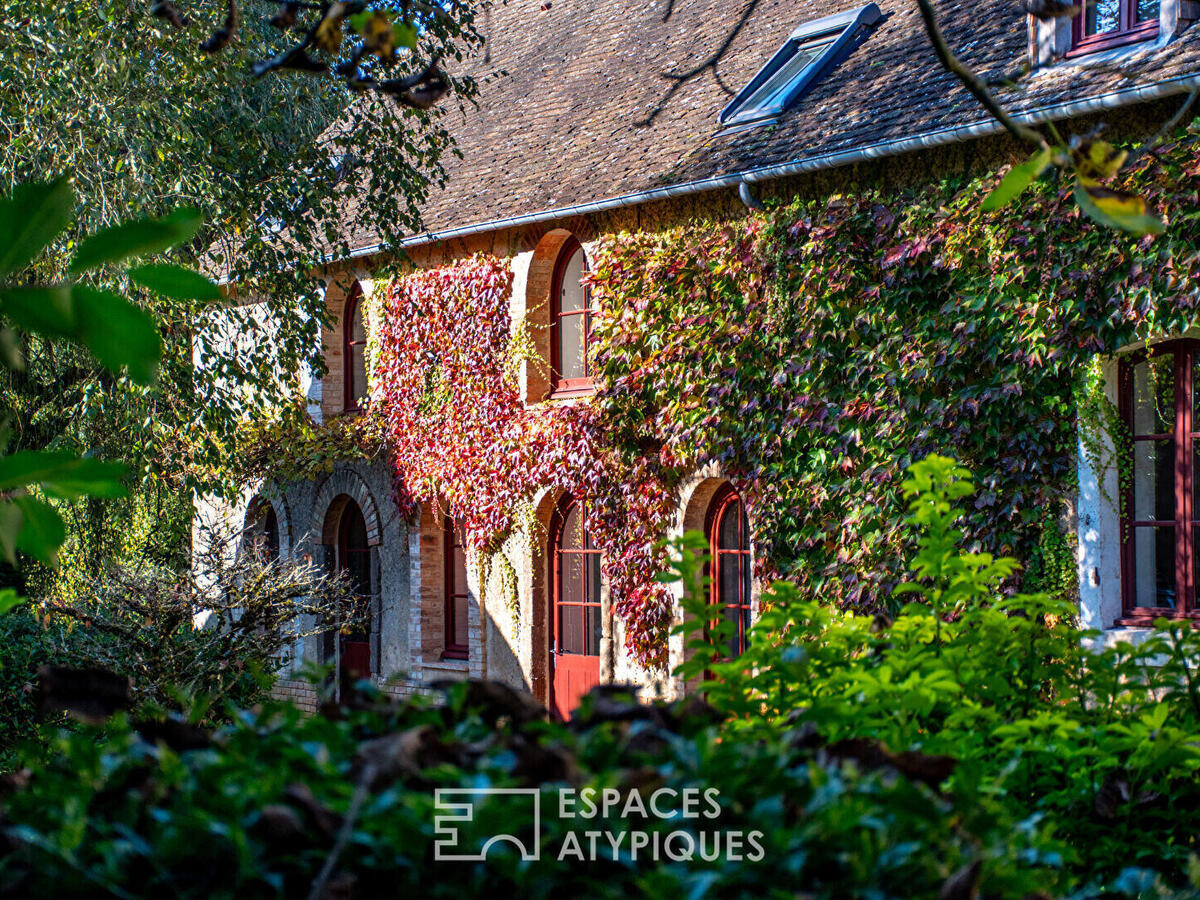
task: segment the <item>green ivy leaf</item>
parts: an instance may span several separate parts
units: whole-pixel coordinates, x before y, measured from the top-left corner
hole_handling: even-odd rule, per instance
[[[21,597],[14,588],[5,588],[0,591],[0,615],[7,613],[17,606],[22,604],[25,598]]]
[[[1091,190],[1077,181],[1074,187],[1074,197],[1078,206],[1090,218],[1099,224],[1140,236],[1148,234],[1161,234],[1165,228],[1162,222],[1157,216],[1145,211],[1144,201],[1136,204],[1118,203],[1106,203],[1106,197],[1099,200],[1093,197]]]
[[[153,318],[146,312],[114,293],[82,285],[75,285],[72,291],[78,328],[78,338],[110,371],[119,372],[124,366],[132,379],[148,385],[154,381],[162,350],[161,338]]]
[[[172,264],[151,264],[129,270],[129,275],[137,283],[160,295],[178,300],[214,301],[221,299],[222,295],[217,285],[197,272]]]
[[[10,198],[0,199],[0,274],[19,270],[32,261],[70,222],[74,209],[74,194],[70,178],[64,176],[50,182],[30,183],[17,186]]]
[[[22,518],[15,544],[16,548],[48,566],[56,566],[58,549],[66,539],[65,525],[56,510],[48,502],[25,495],[13,498],[12,502],[19,510]]]
[[[1026,190],[1035,179],[1040,176],[1050,163],[1052,156],[1050,148],[1043,148],[1027,160],[1013,167],[987,196],[981,204],[981,209],[986,212],[998,210],[1006,205]]]
[[[8,491],[40,483],[48,493],[63,499],[72,499],[83,495],[108,498],[124,497],[128,494],[121,480],[128,474],[128,468],[120,462],[109,462],[88,458],[79,458],[67,451],[21,451],[10,456],[0,457],[0,491]]]
[[[23,515],[17,505],[11,500],[2,500],[0,504],[0,553],[6,561],[12,565],[16,564],[16,550],[17,538],[20,532],[23,520]]]
[[[0,312],[9,317],[13,323],[28,332],[35,332],[54,337],[72,337],[75,331],[75,322],[70,287],[63,285],[8,288],[0,290]]]
[[[202,221],[199,211],[181,208],[162,218],[127,222],[100,231],[84,240],[80,245],[71,264],[71,272],[80,272],[108,263],[118,263],[128,258],[156,253],[185,242],[195,235]]]
[[[414,26],[405,22],[399,21],[392,24],[393,42],[396,47],[405,47],[411,49],[415,49],[417,42],[417,32]]]

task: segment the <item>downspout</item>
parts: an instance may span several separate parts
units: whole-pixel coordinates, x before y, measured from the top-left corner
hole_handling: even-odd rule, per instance
[[[763,203],[756,198],[753,193],[749,182],[744,178],[738,183],[738,194],[742,203],[751,211],[762,210],[764,207]]]

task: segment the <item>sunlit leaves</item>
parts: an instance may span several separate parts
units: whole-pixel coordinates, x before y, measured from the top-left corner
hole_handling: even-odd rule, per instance
[[[0,275],[20,269],[32,261],[68,224],[74,213],[74,199],[70,179],[62,177],[48,183],[30,183],[18,185],[12,196],[0,199]]]
[[[84,495],[109,498],[124,496],[126,492],[121,482],[129,472],[125,464],[78,457],[68,452],[58,451],[22,451],[0,458],[0,493],[39,484],[48,495],[64,499],[70,499]]]
[[[19,330],[48,341],[71,340],[87,348],[98,361],[115,373],[126,372],[133,381],[152,384],[161,354],[161,339],[151,315],[107,288],[81,283],[30,285],[27,272],[14,272],[12,266],[28,267],[67,226],[75,205],[69,179],[61,178],[53,182],[20,187],[11,198],[0,199],[0,233],[11,242],[2,250],[5,268],[0,270],[0,313]],[[58,549],[66,537],[64,522],[48,499],[71,500],[84,496],[114,498],[126,496],[126,465],[79,457],[71,452],[23,450],[0,457],[0,555],[14,565],[19,551],[48,566],[56,565]],[[159,219],[129,223],[106,229],[81,243],[71,269],[82,270],[165,249],[193,236],[199,223],[195,213],[185,212]],[[211,293],[216,287],[200,276],[168,265],[143,269],[141,279],[177,293]],[[11,368],[22,363],[15,346],[5,358]]]
[[[131,269],[129,275],[137,283],[162,296],[179,300],[216,301],[222,299],[220,289],[211,281],[193,270],[170,264],[152,264]]]
[[[82,342],[102,364],[114,371],[125,370],[134,381],[147,384],[154,380],[162,350],[158,329],[151,315],[113,292],[84,285],[75,285],[72,290],[78,331]]]
[[[1137,196],[1099,186],[1093,186],[1077,183],[1074,188],[1074,197],[1081,210],[1094,221],[1107,227],[1119,229],[1136,235],[1161,234],[1164,228],[1162,221],[1156,216],[1148,212],[1145,201]]]
[[[165,217],[124,223],[101,230],[82,241],[71,263],[71,271],[78,273],[101,265],[121,262],[129,258],[154,254],[186,242],[195,235],[201,224],[200,214],[194,210],[181,209]]]
[[[983,201],[980,208],[986,211],[992,211],[1002,208],[1025,191],[1034,180],[1041,175],[1050,164],[1052,157],[1051,148],[1042,148],[1029,159],[1013,167]]]
[[[1101,140],[1081,139],[1071,142],[1070,153],[1077,177],[1085,184],[1093,185],[1111,178],[1119,171],[1128,156],[1128,151]]]

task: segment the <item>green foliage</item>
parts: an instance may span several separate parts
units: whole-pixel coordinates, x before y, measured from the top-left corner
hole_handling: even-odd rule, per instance
[[[292,707],[270,704],[235,715],[209,737],[182,729],[112,720],[101,737],[90,729],[59,739],[54,758],[3,802],[6,849],[0,849],[0,889],[30,893],[261,897],[323,895],[335,887],[361,896],[420,896],[756,897],[938,896],[972,895],[1019,896],[1052,883],[1055,852],[1037,844],[1031,824],[1006,818],[1002,805],[985,796],[949,796],[887,764],[846,756],[785,734],[754,741],[730,741],[702,703],[642,706],[612,691],[592,694],[572,727],[542,720],[526,701],[497,685],[475,682],[450,688],[442,707],[421,699],[393,707],[368,694],[326,716],[305,717]],[[472,822],[458,824],[466,848],[495,833],[509,833],[540,846],[541,860],[524,863],[507,843],[492,848],[483,864],[434,860],[435,789],[443,787],[533,787],[541,790],[541,840],[535,836],[530,811],[502,797],[476,798]],[[609,814],[588,819],[560,817],[559,788],[615,790],[622,806],[635,789],[645,803],[658,788],[676,792],[662,807],[679,809],[683,790],[715,789],[720,814],[713,820]],[[743,839],[742,858],[672,860],[664,853],[629,849],[638,832],[652,841],[678,831],[714,846],[714,833],[756,832],[763,858]],[[619,855],[598,835],[598,860],[557,859],[570,833],[587,849],[588,834],[608,830],[623,840]],[[327,864],[329,881],[317,881]]]
[[[920,596],[893,619],[844,611],[801,596],[793,585],[778,582],[763,594],[761,617],[750,632],[748,651],[735,661],[717,661],[714,648],[725,625],[705,600],[694,542],[685,545],[677,573],[691,589],[684,605],[692,617],[681,627],[691,638],[691,656],[677,674],[690,679],[713,673],[701,686],[709,700],[735,717],[743,740],[781,728],[810,727],[826,741],[876,740],[895,755],[915,751],[949,759],[941,788],[957,798],[977,792],[997,800],[1046,839],[1061,842],[1064,865],[1059,891],[1087,891],[1135,867],[1178,888],[1195,864],[1200,813],[1200,634],[1188,624],[1160,620],[1145,641],[1104,643],[1099,633],[1079,630],[1072,623],[1076,610],[1069,602],[1043,594],[1004,595],[1001,588],[1017,563],[964,549],[962,503],[976,493],[965,471],[952,460],[935,456],[914,465],[904,487],[910,521],[920,536],[909,568],[914,577],[897,591]],[[702,637],[706,621],[717,635],[710,641]]]
[[[353,95],[342,76],[252,78],[250,64],[294,45],[298,34],[267,23],[280,4],[257,1],[240,2],[232,40],[218,59],[196,52],[201,38],[225,25],[226,4],[188,5],[185,28],[172,28],[169,2],[130,5],[122,0],[6,0],[0,46],[0,116],[7,130],[0,148],[0,194],[19,189],[20,231],[0,231],[3,265],[21,273],[5,297],[6,316],[33,331],[0,334],[0,354],[21,346],[25,369],[0,373],[0,406],[12,412],[11,450],[56,450],[120,460],[130,468],[125,487],[145,498],[106,504],[76,504],[72,522],[83,565],[93,570],[107,561],[99,549],[125,544],[135,513],[168,492],[189,501],[194,489],[237,492],[244,421],[292,400],[298,372],[309,366],[322,372],[320,329],[330,320],[319,271],[328,259],[347,256],[349,235],[373,235],[383,247],[420,229],[418,212],[426,197],[444,183],[443,154],[454,152],[445,114],[474,98],[476,82],[455,72],[479,41],[472,4],[389,12],[399,23],[420,23],[419,35],[393,34],[395,47],[417,44],[389,69],[400,80],[436,57],[451,74],[443,109],[411,109],[382,94]],[[160,357],[138,356],[119,378],[112,373],[127,335],[134,350],[150,338],[149,320],[159,324]],[[20,186],[49,172],[71,172],[77,203],[67,202],[65,182],[49,197],[34,197]],[[371,22],[360,22],[375,47],[360,58],[359,78],[375,73],[390,54]],[[76,294],[52,287],[71,271],[103,261]],[[185,267],[227,277],[231,302],[221,304],[216,286],[183,273]],[[162,225],[189,239],[164,253]],[[147,253],[130,272],[117,271],[114,260]],[[272,340],[237,340],[270,328]],[[180,207],[198,211],[187,219],[170,216]],[[93,335],[93,323],[105,316],[109,327]],[[137,317],[113,298],[132,299]],[[332,11],[289,10],[303,18]],[[152,362],[157,362],[158,380],[149,385]]]
[[[1200,187],[1200,129],[1194,126],[1139,160],[1128,176],[1170,223],[1162,235],[1134,239],[1091,224],[1066,194],[1033,180],[1017,206],[984,213],[978,203],[994,184],[992,177],[932,184],[906,192],[864,190],[820,200],[797,199],[736,225],[705,224],[657,233],[625,234],[604,239],[590,262],[590,281],[601,310],[596,322],[598,452],[623,463],[627,483],[647,465],[672,487],[704,466],[715,465],[746,497],[760,574],[786,577],[805,594],[864,610],[895,609],[902,562],[912,552],[898,488],[908,463],[947,446],[980,480],[963,524],[976,549],[1029,562],[1074,483],[1080,437],[1086,454],[1107,464],[1122,453],[1098,433],[1117,418],[1092,368],[1093,360],[1133,342],[1185,331],[1195,323],[1200,217],[1193,200]]]
[[[336,463],[349,460],[370,460],[381,456],[384,446],[384,425],[376,412],[370,409],[360,414],[338,416],[317,424],[308,413],[306,401],[302,398],[267,415],[245,423],[240,440],[243,452],[238,462],[238,470],[246,481],[269,478],[280,484],[294,481],[311,480],[331,471]]]
[[[44,665],[65,663],[69,658],[62,651],[62,641],[66,634],[63,624],[43,617],[32,607],[24,605],[6,615],[0,615],[0,772],[6,772],[18,766],[22,753],[38,757],[46,746],[40,739],[42,728],[63,725],[61,716],[52,717],[48,720],[38,712],[33,688],[36,683],[36,672]]]
[[[49,182],[22,185],[10,198],[0,198],[0,241],[8,240],[0,258],[0,313],[6,320],[4,334],[13,326],[27,337],[72,341],[91,352],[115,376],[126,370],[131,380],[146,384],[153,383],[162,348],[156,324],[147,313],[111,291],[66,280],[47,287],[18,281],[68,224],[76,206],[71,183],[66,177]],[[11,565],[19,551],[51,567],[67,534],[61,515],[44,497],[71,500],[84,496],[111,498],[126,496],[127,467],[119,463],[80,458],[70,451],[24,450],[0,457],[0,551]],[[162,219],[116,226],[85,239],[77,251],[70,271],[76,273],[179,243],[192,235],[199,223],[193,213],[181,212]],[[27,355],[14,349],[5,361],[9,369],[25,370]],[[10,442],[9,419],[6,415],[4,443]]]

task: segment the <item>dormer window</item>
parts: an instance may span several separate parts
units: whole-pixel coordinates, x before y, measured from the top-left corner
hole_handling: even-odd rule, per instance
[[[720,113],[720,124],[727,126],[766,122],[772,120],[791,107],[826,74],[867,37],[870,30],[884,18],[878,6],[872,3],[858,9],[830,16],[804,24],[792,32],[782,47]]]
[[[1160,18],[1160,0],[1086,0],[1072,24],[1072,55],[1089,53],[1154,38],[1158,35]]]

